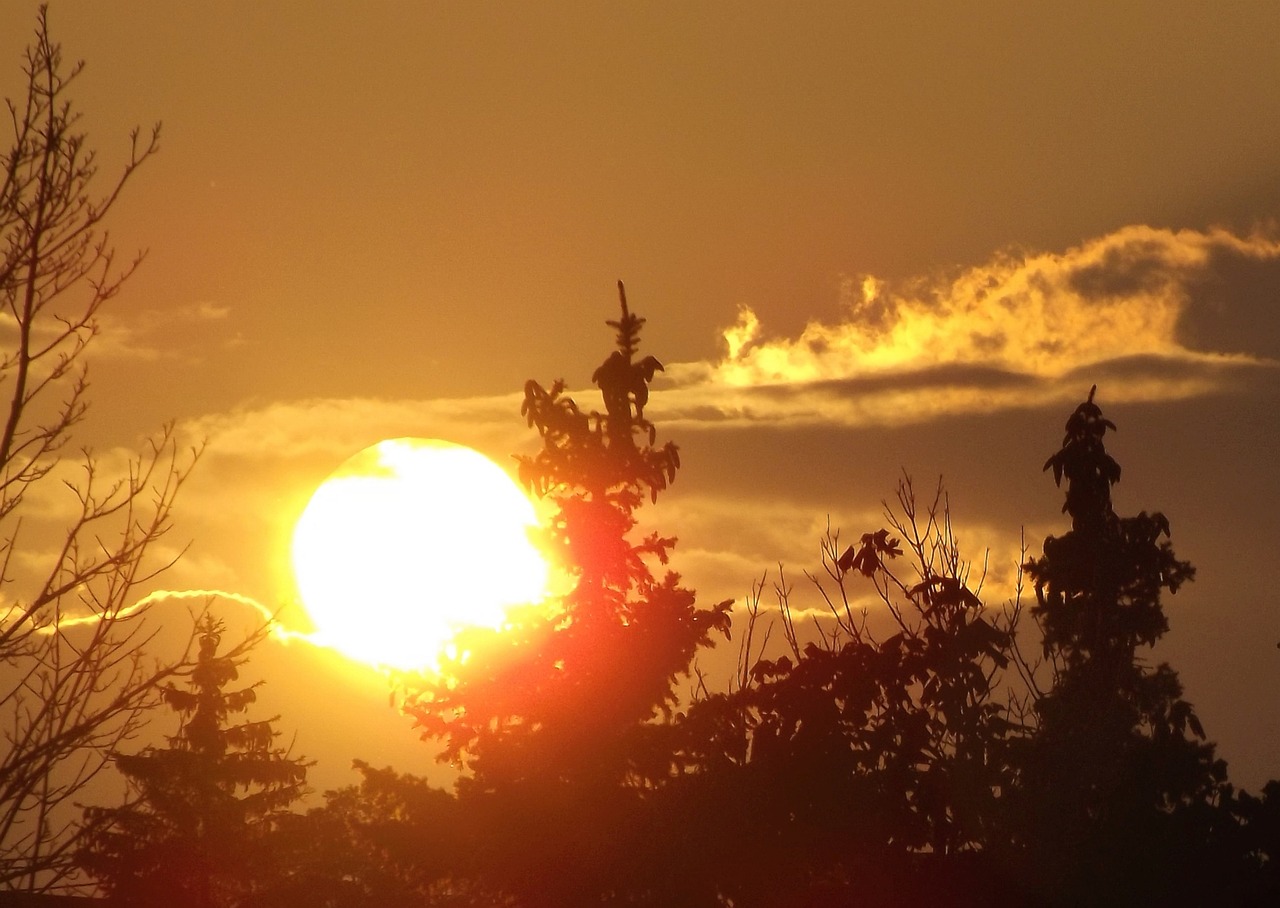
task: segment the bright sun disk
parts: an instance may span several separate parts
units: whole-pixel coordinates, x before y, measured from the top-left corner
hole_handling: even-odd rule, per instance
[[[500,627],[509,606],[538,601],[546,591],[547,564],[528,536],[537,519],[532,504],[507,473],[482,454],[467,447],[437,440],[401,438],[382,441],[346,460],[314,493],[293,531],[292,560],[299,594],[316,631],[310,639],[370,664],[406,669],[429,668],[460,626]]]

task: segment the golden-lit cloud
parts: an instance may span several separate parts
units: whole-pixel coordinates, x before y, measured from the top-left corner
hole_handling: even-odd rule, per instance
[[[72,611],[60,613],[57,619],[36,628],[41,633],[51,633],[58,629],[80,626],[92,626],[105,619],[112,621],[121,620],[148,608],[167,603],[182,603],[194,614],[214,606],[230,604],[239,607],[242,614],[250,617],[254,623],[268,626],[270,635],[282,641],[304,636],[286,628],[266,606],[249,596],[231,591],[212,589],[158,589],[108,612],[105,616],[101,611]],[[9,605],[7,611],[11,613],[17,611],[14,605]],[[228,614],[224,609],[219,614]]]
[[[872,277],[844,281],[841,318],[834,322],[811,321],[795,338],[769,338],[756,312],[744,306],[724,333],[725,353],[714,362],[675,364],[666,370],[671,389],[655,397],[654,409],[683,422],[883,424],[925,421],[944,415],[1064,402],[1081,396],[1092,382],[1105,382],[1110,401],[1176,399],[1222,390],[1252,371],[1277,365],[1266,344],[1218,350],[1195,335],[1222,341],[1222,333],[1194,330],[1216,316],[1248,321],[1259,305],[1223,276],[1246,265],[1280,272],[1280,241],[1261,233],[1241,237],[1224,229],[1175,231],[1132,225],[1061,253],[1002,253],[989,262],[945,277],[922,278],[893,287]]]
[[[703,362],[670,363],[658,378],[648,412],[667,431],[745,425],[833,424],[851,426],[923,422],[956,414],[1074,403],[1097,381],[1109,402],[1178,399],[1220,391],[1274,370],[1280,353],[1264,344],[1231,344],[1196,327],[1235,320],[1246,325],[1235,338],[1258,339],[1246,324],[1259,303],[1217,276],[1244,262],[1272,270],[1280,282],[1280,241],[1261,233],[1242,237],[1222,229],[1174,231],[1132,225],[1061,253],[1006,254],[949,276],[890,285],[871,276],[846,280],[841,319],[810,322],[797,337],[770,337],[756,312],[744,307],[723,334],[722,354]],[[184,439],[208,443],[201,471],[221,472],[231,464],[278,460],[328,471],[355,452],[381,439],[411,435],[443,438],[473,447],[506,464],[512,452],[533,450],[538,442],[519,415],[520,393],[435,399],[322,398],[277,402],[189,419],[178,427]],[[596,392],[578,375],[574,395],[584,407],[599,406]]]

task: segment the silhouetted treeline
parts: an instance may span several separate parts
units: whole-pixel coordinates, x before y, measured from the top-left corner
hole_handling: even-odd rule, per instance
[[[1280,783],[1271,782],[1258,797],[1234,790],[1171,666],[1146,662],[1147,651],[1168,629],[1161,598],[1192,579],[1193,569],[1174,555],[1164,515],[1118,516],[1110,496],[1121,470],[1105,449],[1106,421],[1092,393],[1070,414],[1061,446],[1044,465],[1064,492],[1069,527],[1022,567],[1027,594],[990,606],[957,546],[944,493],[923,502],[905,479],[885,525],[846,547],[828,535],[818,591],[831,616],[816,630],[802,623],[783,584],[775,611],[753,596],[734,624],[726,601],[705,608],[667,565],[675,540],[655,532],[636,539],[637,510],[655,502],[679,472],[678,452],[643,414],[658,360],[637,358],[641,326],[623,296],[615,349],[595,374],[605,411],[582,410],[559,383],[526,385],[523,415],[543,440],[541,451],[520,461],[523,482],[555,506],[547,540],[574,583],[558,601],[513,615],[511,628],[463,633],[442,675],[405,679],[402,705],[462,773],[454,791],[360,763],[361,784],[326,794],[325,805],[303,814],[281,813],[278,795],[255,811],[217,791],[199,805],[183,798],[204,786],[159,751],[123,766],[140,785],[137,807],[95,814],[85,864],[122,896],[121,870],[99,859],[125,847],[115,834],[146,817],[144,847],[171,854],[178,831],[159,822],[177,805],[190,821],[211,804],[232,812],[233,825],[188,824],[199,852],[201,829],[235,830],[270,862],[198,864],[204,904],[352,908],[379,906],[879,906],[1275,905],[1280,894]],[[700,682],[694,658],[733,631],[741,658],[729,683]],[[218,762],[232,752],[200,744],[190,719],[174,745]],[[299,764],[285,760],[276,792],[290,795]],[[137,887],[129,905],[172,904]]]

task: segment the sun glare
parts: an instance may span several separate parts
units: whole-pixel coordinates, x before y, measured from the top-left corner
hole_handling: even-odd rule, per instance
[[[547,583],[548,566],[527,533],[537,522],[531,502],[501,467],[473,449],[439,440],[401,438],[379,442],[346,461],[316,490],[295,527],[292,548],[293,571],[305,609],[316,630],[310,639],[370,664],[407,669],[430,667],[459,626],[501,626],[508,607],[541,599]]]

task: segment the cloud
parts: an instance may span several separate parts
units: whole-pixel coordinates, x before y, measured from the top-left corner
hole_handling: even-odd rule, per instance
[[[216,334],[210,324],[230,321],[231,307],[205,301],[196,303],[149,309],[130,317],[110,307],[99,315],[92,347],[94,358],[153,362],[165,359],[181,359],[189,361],[202,361],[208,348],[213,344],[227,348],[241,345],[244,339],[237,333]]]
[[[435,437],[474,447],[500,461],[511,451],[526,446],[534,436],[520,416],[521,395],[514,394],[433,400],[363,398],[316,398],[242,407],[231,412],[210,414],[184,422],[179,428],[186,439],[207,443],[208,457],[234,459],[305,459],[314,457],[343,460],[383,439],[406,436]]]
[[[724,354],[714,362],[673,364],[666,371],[667,387],[653,404],[655,418],[727,426],[747,423],[868,425],[926,421],[947,415],[1063,403],[1079,398],[1092,383],[1107,377],[1106,398],[1111,401],[1179,399],[1223,390],[1275,366],[1278,343],[1261,342],[1249,349],[1250,325],[1273,322],[1256,290],[1280,285],[1280,242],[1263,232],[1243,237],[1222,229],[1176,231],[1131,225],[1061,253],[1002,253],[986,263],[946,277],[922,278],[893,287],[872,277],[845,281],[842,318],[834,323],[812,321],[795,338],[769,338],[755,312],[743,306],[735,323],[724,331]],[[1240,330],[1206,329],[1223,321],[1240,325]]]

